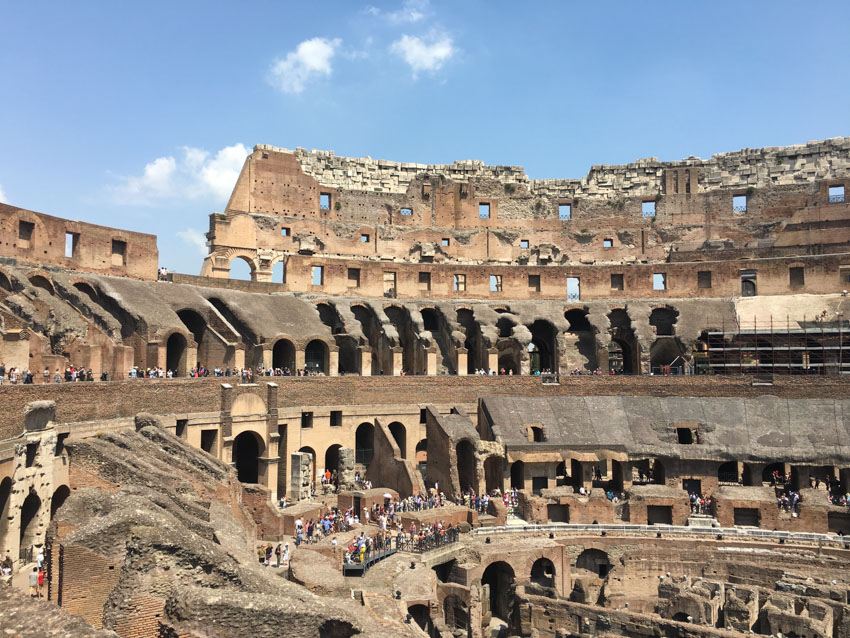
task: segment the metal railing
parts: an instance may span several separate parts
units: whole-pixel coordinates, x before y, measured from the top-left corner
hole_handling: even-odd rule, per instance
[[[841,195],[833,195],[829,196],[829,204],[844,203],[845,201],[845,197],[842,193]]]
[[[739,206],[733,206],[733,211],[736,212],[747,212],[747,206],[743,205],[745,206],[737,205]]]
[[[452,528],[444,531],[442,534],[434,534],[426,536],[421,539],[417,536],[398,542],[396,546],[399,551],[414,553],[423,553],[456,543],[460,537],[460,533],[458,528]]]

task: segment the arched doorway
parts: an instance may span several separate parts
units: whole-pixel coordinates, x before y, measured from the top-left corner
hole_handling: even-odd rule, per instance
[[[372,308],[362,304],[356,304],[350,308],[356,319],[360,322],[363,333],[366,337],[371,348],[372,360],[371,375],[376,376],[392,373],[392,351],[380,321]]]
[[[355,461],[356,463],[368,466],[372,460],[374,451],[374,428],[373,424],[366,422],[362,422],[358,427],[355,433]]]
[[[38,515],[41,507],[41,499],[35,492],[31,490],[24,501],[21,510],[20,539],[20,545],[21,549],[32,547],[33,545],[40,544],[39,533]]]
[[[609,368],[620,374],[636,374],[639,370],[639,354],[637,340],[632,325],[632,321],[625,309],[615,309],[610,312],[608,316],[610,327],[611,342],[609,344]]]
[[[531,569],[530,578],[533,583],[543,587],[555,587],[555,567],[551,560],[542,556],[534,562]]]
[[[312,447],[308,446],[303,446],[297,452],[308,454],[310,455],[310,470],[309,472],[312,484],[316,486],[317,472],[317,457],[315,451]]]
[[[546,320],[538,319],[529,326],[532,336],[529,352],[532,353],[532,365],[531,372],[544,371],[557,372],[557,345],[556,332],[552,323]]]
[[[305,349],[305,366],[309,372],[323,373],[328,374],[328,356],[329,352],[327,344],[323,341],[318,339],[314,339],[308,343]]]
[[[399,448],[402,459],[407,459],[406,448],[406,427],[398,421],[390,423],[389,428],[390,432]]]
[[[503,457],[491,455],[484,462],[485,485],[488,493],[496,489],[503,491]]]
[[[488,565],[482,576],[482,584],[489,585],[490,593],[490,607],[492,614],[509,623],[512,610],[513,586],[515,576],[513,568],[507,563],[502,561],[498,561]]]
[[[565,312],[564,317],[569,323],[569,328],[565,336],[565,344],[566,360],[565,365],[572,369],[578,368],[592,371],[598,367],[596,335],[594,330],[587,317],[589,312],[582,308],[575,308]]]
[[[192,334],[197,346],[197,362],[208,367],[213,367],[221,363],[221,350],[219,350],[219,359],[214,361],[210,360],[210,355],[207,340],[205,339],[207,332],[207,321],[198,313],[190,309],[185,309],[176,313],[186,327]]]
[[[273,368],[282,370],[289,368],[290,374],[294,374],[295,364],[295,348],[292,342],[284,338],[280,338],[274,343],[272,354],[272,364]]]
[[[657,459],[652,463],[652,483],[657,484],[664,485],[666,482],[666,474],[664,465],[661,460]]]
[[[354,339],[350,337],[340,337],[337,341],[339,349],[338,352],[338,375],[351,374],[360,374],[360,354]]]
[[[333,444],[327,448],[325,455],[324,468],[332,473],[338,470],[339,464],[339,451],[342,446],[338,444]]]
[[[241,482],[254,484],[258,483],[259,477],[259,458],[264,448],[264,443],[257,433],[250,431],[241,432],[234,440],[233,445],[233,458],[237,471],[238,480]]]
[[[253,262],[246,257],[238,256],[231,260],[229,270],[229,278],[232,279],[253,281],[255,279]]]
[[[419,604],[409,606],[408,612],[417,625],[430,636],[433,631],[433,622],[430,616],[430,610],[426,605]]]
[[[10,279],[4,273],[0,272],[0,288],[12,293],[13,288]]]
[[[576,569],[584,569],[597,575],[601,578],[605,578],[611,570],[612,565],[609,557],[607,553],[601,550],[593,548],[588,548],[581,552],[577,559],[576,564]]]
[[[734,461],[729,461],[719,465],[717,473],[719,484],[728,484],[733,485],[739,483],[738,463]]]
[[[416,460],[415,458],[417,464],[427,463],[427,439],[421,439],[417,444],[415,450],[416,456]]]
[[[0,484],[0,549],[7,544],[6,539],[6,535],[8,531],[8,519],[12,481],[11,477],[5,477]]]
[[[459,486],[462,493],[467,491],[471,488],[477,492],[478,488],[476,478],[476,464],[474,450],[472,443],[465,438],[456,445],[456,452]]]
[[[184,335],[180,333],[174,333],[168,337],[166,344],[166,369],[174,371],[174,376],[184,376],[187,374],[186,363],[186,355],[187,341]]]
[[[29,277],[30,283],[34,286],[42,289],[46,291],[51,295],[55,295],[55,290],[53,285],[51,281],[45,277],[41,275],[36,275]]]
[[[510,476],[511,484],[511,488],[514,489],[520,490],[524,489],[525,478],[524,473],[524,463],[521,461],[515,461],[511,466]]]
[[[401,349],[402,355],[402,369],[408,374],[421,374],[424,370],[424,365],[418,365],[420,361],[424,364],[424,354],[419,347],[419,339],[409,312],[406,308],[396,305],[385,308],[384,313],[395,328],[398,336],[398,345]]]
[[[487,349],[488,345],[481,331],[480,323],[474,317],[472,309],[462,308],[457,310],[457,319],[464,329],[465,338],[463,346],[467,349],[467,374],[474,374],[477,369],[487,369],[488,365]]]
[[[70,491],[69,487],[65,485],[61,485],[55,490],[51,500],[51,512],[50,516],[51,520],[54,518],[56,513],[70,495]]]
[[[451,329],[444,315],[439,309],[431,308],[424,308],[420,310],[423,321],[424,329],[430,332],[434,341],[438,348],[440,356],[440,363],[438,363],[438,372],[442,363],[442,371],[448,374],[456,374],[456,353],[451,335]]]
[[[650,366],[654,374],[667,374],[669,365],[669,374],[684,374],[685,361],[683,357],[685,350],[678,337],[663,337],[656,340],[650,347]]]

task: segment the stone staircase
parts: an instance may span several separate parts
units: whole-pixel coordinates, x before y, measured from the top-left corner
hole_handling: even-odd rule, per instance
[[[691,514],[687,520],[687,526],[697,528],[720,528],[719,524],[715,517],[705,514]]]

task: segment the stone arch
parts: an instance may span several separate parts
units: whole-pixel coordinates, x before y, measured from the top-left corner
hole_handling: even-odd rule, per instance
[[[210,361],[211,355],[209,351],[210,342],[206,337],[208,333],[207,321],[201,314],[194,310],[186,308],[181,310],[176,313],[182,322],[192,335],[197,347],[197,359],[198,365],[204,364],[208,367],[211,365],[217,365],[218,361]]]
[[[524,465],[523,461],[516,461],[512,463],[510,472],[511,488],[514,489],[520,490],[524,489],[525,475]]]
[[[427,439],[421,439],[417,444],[415,448],[416,461],[417,465],[420,464],[427,463]]]
[[[549,558],[541,557],[536,560],[533,564],[530,571],[530,581],[542,587],[555,587],[555,580],[556,572],[554,564]]]
[[[0,289],[6,290],[8,292],[13,292],[13,287],[11,278],[4,272],[0,271]]]
[[[330,470],[332,473],[338,469],[339,463],[339,452],[342,447],[340,444],[332,444],[326,449],[324,459],[324,466],[325,470]]]
[[[612,568],[612,564],[609,556],[605,551],[595,548],[587,548],[580,553],[576,561],[576,569],[582,569],[591,572],[602,578],[606,577]]]
[[[93,301],[98,304],[98,294],[94,287],[90,283],[81,280],[73,283],[73,287],[80,292],[85,294]]]
[[[401,458],[406,459],[407,457],[406,432],[405,426],[401,422],[395,421],[389,424],[389,430],[399,448]]]
[[[315,305],[322,323],[328,327],[333,335],[345,333],[344,323],[339,313],[331,302],[327,301],[319,301]]]
[[[450,593],[443,601],[444,619],[446,624],[450,630],[458,630],[467,631],[469,624],[469,613],[466,606],[459,596]]]
[[[360,374],[360,352],[357,346],[356,340],[350,336],[341,336],[337,337],[338,351],[338,369],[337,371],[339,375],[348,374]]]
[[[515,576],[514,569],[509,563],[502,561],[494,561],[487,566],[482,575],[482,584],[489,585],[490,595],[490,607],[492,614],[509,623],[512,610],[513,587]]]
[[[507,338],[511,337],[513,333],[513,328],[518,324],[514,320],[507,316],[504,315],[499,317],[496,323],[499,338]]]
[[[9,511],[11,500],[11,491],[13,480],[9,477],[4,477],[0,483],[0,548],[7,546],[6,536],[8,532],[9,520]]]
[[[46,291],[51,295],[55,295],[55,288],[51,280],[47,276],[40,274],[30,274],[28,277],[30,284]]]
[[[274,343],[272,350],[272,368],[283,370],[287,367],[292,375],[295,369],[295,348],[294,344],[290,339],[283,337],[279,337]]]
[[[521,369],[522,351],[522,347],[518,340],[512,337],[497,340],[496,346],[498,353],[498,363],[499,373],[503,370],[506,375],[512,371],[514,375],[520,374]]]
[[[70,495],[70,488],[66,485],[61,485],[56,488],[51,499],[51,512],[50,516],[51,520],[55,517],[56,512],[61,508],[65,501]]]
[[[429,607],[423,604],[415,604],[408,607],[408,612],[415,623],[425,632],[430,636],[433,634],[433,622],[430,615],[430,611]]]
[[[305,348],[305,367],[311,372],[321,372],[328,375],[329,369],[329,348],[327,343],[323,339],[315,338],[308,342]]]
[[[398,335],[398,345],[402,352],[402,369],[408,374],[418,374],[422,372],[422,366],[418,365],[419,354],[418,349],[418,341],[413,322],[408,309],[401,305],[393,304],[384,308],[384,313],[395,328]]]
[[[423,325],[425,330],[430,332],[433,340],[439,351],[443,370],[449,374],[456,374],[457,370],[457,355],[451,329],[445,316],[438,308],[430,307],[420,308],[420,313],[423,319]]]
[[[543,319],[538,319],[528,326],[532,336],[529,348],[531,355],[531,363],[530,370],[533,374],[538,371],[548,370],[554,372],[558,371],[557,356],[557,333],[554,326],[550,321]]]
[[[262,438],[258,433],[251,430],[246,430],[237,435],[233,442],[233,462],[237,470],[237,474],[239,482],[255,484],[259,482],[259,459],[265,449],[265,445]]]
[[[473,309],[463,307],[457,309],[457,319],[463,328],[465,336],[465,340],[463,346],[467,351],[467,374],[474,374],[477,369],[488,369],[488,344],[482,333],[480,323],[475,319]]]
[[[374,452],[374,424],[367,422],[363,422],[357,428],[355,432],[355,462],[367,466],[371,463]]]
[[[229,257],[228,274],[228,279],[256,281],[256,265],[253,258],[243,254],[237,254]],[[246,276],[243,264],[247,264],[249,270]]]
[[[785,469],[785,464],[780,462],[775,462],[765,466],[762,471],[762,483],[773,484],[774,482],[774,477],[773,475],[774,471],[778,472],[780,483],[787,479]]]
[[[653,309],[650,314],[649,321],[650,326],[655,327],[657,336],[675,336],[675,325],[678,320],[679,312],[673,306],[665,305]]]
[[[21,549],[28,548],[41,543],[39,531],[40,525],[38,520],[42,503],[41,499],[34,490],[30,490],[22,505],[20,515],[20,545]]]
[[[297,452],[309,454],[311,458],[310,467],[310,479],[313,485],[316,485],[317,473],[317,465],[318,459],[315,450],[310,446],[302,446]]]
[[[462,493],[467,491],[471,488],[478,492],[475,450],[473,443],[468,439],[462,439],[456,445],[456,458],[459,487]]]
[[[487,492],[489,493],[497,489],[501,492],[503,489],[503,457],[492,455],[485,459],[483,466],[484,466],[485,484]]]
[[[166,341],[166,370],[172,370],[175,377],[180,376],[186,376],[187,372],[187,347],[188,343],[185,335],[176,331],[169,335]]]
[[[734,461],[730,461],[722,463],[718,467],[717,473],[718,483],[728,483],[737,484],[739,480],[738,463]]]
[[[638,342],[627,310],[623,308],[615,308],[608,315],[611,340],[609,344],[609,368],[620,374],[638,374],[640,370],[640,354]]]
[[[685,353],[685,349],[677,337],[664,337],[656,339],[650,347],[650,363],[653,373],[658,374],[662,374],[666,373],[667,367],[672,365],[675,368],[680,368],[684,366],[683,356]]]
[[[393,365],[392,351],[380,322],[373,308],[361,303],[351,305],[351,310],[355,317],[360,323],[362,331],[366,338],[368,343],[372,350],[372,364],[371,372],[372,376],[392,373]]]
[[[577,368],[594,371],[598,366],[596,331],[588,319],[588,308],[573,308],[565,311],[564,316],[569,324],[569,328],[566,332],[565,341],[566,364],[571,369]]]

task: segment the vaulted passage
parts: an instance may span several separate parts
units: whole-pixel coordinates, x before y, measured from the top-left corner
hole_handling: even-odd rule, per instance
[[[392,351],[375,313],[372,308],[359,304],[351,307],[352,312],[358,321],[371,349],[371,372],[373,376],[392,373]]]
[[[398,337],[398,344],[402,350],[402,370],[408,374],[420,374],[424,373],[423,353],[421,351],[411,318],[407,309],[399,306],[391,306],[385,309],[385,314],[397,331]]]
[[[464,346],[467,350],[467,374],[474,374],[477,369],[488,369],[487,344],[483,336],[479,322],[475,320],[474,315],[472,310],[462,308],[457,310],[457,318],[464,330],[465,336]]]
[[[457,444],[456,448],[457,466],[459,483],[461,491],[465,492],[472,488],[477,492],[476,475],[476,464],[474,450],[472,443],[468,440],[464,439]]]
[[[555,567],[551,560],[547,558],[539,558],[532,566],[530,577],[531,581],[536,584],[545,587],[555,587]]]
[[[374,450],[374,427],[372,423],[364,422],[359,425],[355,434],[355,462],[363,465],[367,465],[372,461]]]
[[[610,326],[611,341],[608,345],[609,359],[609,368],[618,374],[638,374],[640,369],[639,363],[640,357],[639,349],[630,318],[625,309],[615,309],[608,315]]]
[[[210,297],[208,301],[240,335],[245,352],[245,367],[254,367],[258,364],[257,353],[259,349],[255,347],[259,342],[257,336],[239,316],[223,301],[216,297]]]
[[[513,568],[506,562],[499,561],[490,564],[485,570],[482,576],[482,584],[489,585],[490,593],[490,607],[493,614],[510,624],[510,619],[513,609],[513,593],[512,589],[515,576]]]
[[[570,370],[579,369],[592,371],[598,368],[596,334],[587,317],[588,313],[585,309],[573,309],[565,312],[565,318],[569,323],[569,329],[565,336],[565,350],[566,360],[565,364]]]
[[[51,520],[53,519],[56,513],[70,495],[70,489],[65,485],[61,485],[55,490],[51,500]]]
[[[309,372],[323,373],[328,374],[328,368],[329,352],[327,344],[317,338],[308,343],[305,349],[305,366]]]
[[[277,340],[273,346],[272,361],[273,368],[283,371],[288,368],[292,375],[295,369],[295,348],[293,343],[287,339],[282,338]]]
[[[21,511],[20,540],[20,546],[22,549],[30,547],[41,542],[39,532],[38,517],[42,503],[40,498],[34,491],[30,491],[23,503]]]
[[[174,372],[174,376],[183,376],[187,375],[186,355],[187,342],[185,336],[179,333],[174,333],[168,337],[166,345],[166,369]]]
[[[531,344],[529,345],[530,363],[530,369],[532,374],[545,371],[557,372],[557,362],[556,358],[557,350],[556,332],[552,323],[546,320],[538,319],[529,326],[532,336]]]
[[[337,337],[338,353],[338,374],[342,375],[347,374],[360,374],[360,354],[355,339],[349,336],[341,336]]]
[[[457,354],[451,336],[451,330],[445,317],[442,312],[437,309],[431,308],[425,308],[420,311],[423,318],[424,329],[430,332],[438,348],[439,355],[438,360],[438,369],[436,372],[452,374],[456,373],[456,367]]]
[[[389,429],[395,441],[399,448],[400,452],[402,458],[407,458],[406,433],[406,428],[401,422],[393,422],[389,424]]]
[[[206,320],[198,313],[189,309],[178,311],[178,316],[186,327],[192,334],[197,346],[197,361],[199,365],[204,365],[208,367],[214,367],[223,362],[225,355],[224,347],[220,341],[216,344],[212,334],[209,332]],[[218,344],[218,348],[213,347]]]
[[[247,431],[238,435],[235,439],[233,445],[233,457],[237,470],[238,480],[244,483],[249,483],[253,484],[258,482],[259,470],[259,458],[264,448],[264,444],[258,435],[253,432]]]
[[[0,547],[6,546],[6,535],[8,531],[9,522],[8,509],[9,511],[12,480],[8,476],[0,482]]]
[[[333,444],[326,449],[324,467],[332,473],[338,469],[339,463],[339,451],[342,446],[338,444]]]

